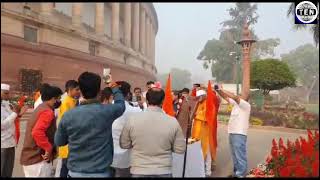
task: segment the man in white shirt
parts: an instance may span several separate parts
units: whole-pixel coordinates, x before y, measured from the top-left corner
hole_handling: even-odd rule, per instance
[[[114,176],[117,177],[129,177],[131,176],[130,171],[130,155],[131,153],[129,149],[122,149],[119,144],[120,140],[120,136],[124,126],[127,121],[129,116],[136,112],[142,112],[142,110],[138,107],[134,107],[130,105],[128,100],[131,87],[127,82],[121,81],[117,81],[119,82],[115,82],[120,86],[119,88],[123,94],[125,98],[125,111],[122,116],[115,120],[112,125],[112,133],[114,148],[114,152],[113,161],[111,167],[115,168],[114,169]]]
[[[247,141],[247,133],[249,126],[249,122],[251,107],[252,106],[248,103],[249,95],[241,96],[237,96],[230,92],[221,89],[221,86],[218,86],[217,92],[229,103],[233,106],[228,125],[229,141],[231,149],[234,167],[233,176],[238,177],[245,177],[247,172],[247,149],[246,145]]]
[[[1,84],[1,177],[12,177],[12,173],[14,165],[15,153],[16,140],[15,139],[15,126],[14,122],[17,117],[21,117],[25,111],[26,113],[27,107],[25,106],[20,109],[17,105],[13,107],[9,102],[10,93],[9,95],[10,86],[7,84]]]

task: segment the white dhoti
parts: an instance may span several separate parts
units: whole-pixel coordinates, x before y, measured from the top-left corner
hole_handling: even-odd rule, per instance
[[[60,174],[62,166],[62,159],[61,158],[57,158],[57,162],[55,174],[55,177],[60,177]]]
[[[41,161],[41,162],[31,165],[25,166],[23,166],[23,170],[24,170],[25,177],[51,177],[52,175],[52,170],[53,168],[52,163],[49,163],[45,161]]]

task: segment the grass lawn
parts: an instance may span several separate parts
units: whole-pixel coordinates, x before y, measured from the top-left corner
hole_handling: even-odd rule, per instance
[[[305,108],[306,106],[306,111],[309,112],[310,112],[314,113],[319,114],[319,104],[304,104]]]

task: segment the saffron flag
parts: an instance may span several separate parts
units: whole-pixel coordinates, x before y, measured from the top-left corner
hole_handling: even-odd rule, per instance
[[[171,89],[171,78],[170,73],[167,80],[167,82],[165,92],[165,96],[162,107],[165,113],[169,115],[174,117],[175,115],[173,104],[173,99]]]
[[[207,95],[206,108],[206,117],[209,129],[209,134],[210,134],[209,138],[210,150],[212,158],[213,159],[215,160],[216,156],[217,142],[217,117],[218,113],[219,103],[218,99],[215,93],[212,89],[211,83],[209,80],[208,85]]]
[[[195,87],[192,89],[191,95],[192,97],[196,97],[196,91],[197,91]]]

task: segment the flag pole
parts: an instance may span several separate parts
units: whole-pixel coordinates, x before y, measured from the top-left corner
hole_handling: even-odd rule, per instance
[[[196,111],[199,104],[199,101],[197,100],[196,104],[193,110],[190,115],[190,116],[188,120],[187,126],[186,139],[185,144],[186,142],[186,148],[184,156],[183,171],[182,176],[184,179],[185,175],[186,163],[187,158],[188,142],[188,138],[190,137],[191,131],[191,124],[194,114],[195,116],[195,111]]]

